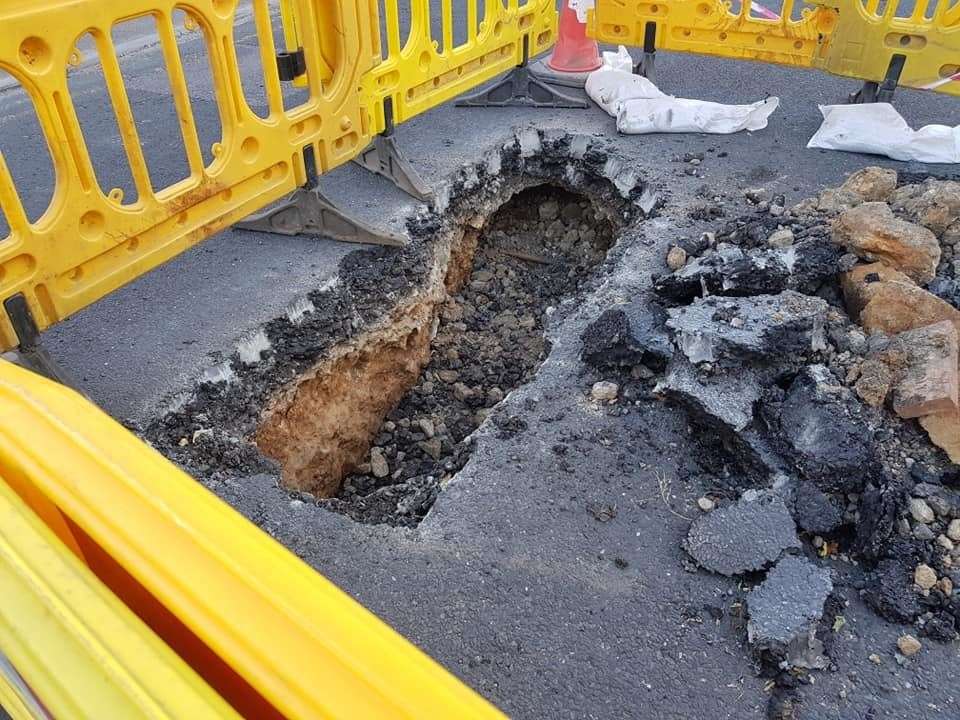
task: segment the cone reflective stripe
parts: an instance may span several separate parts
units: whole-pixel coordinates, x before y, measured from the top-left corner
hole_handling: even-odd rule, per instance
[[[601,61],[597,42],[586,35],[586,25],[580,22],[575,11],[570,7],[569,0],[564,0],[559,22],[559,29],[557,42],[547,65],[552,70],[559,72],[579,73],[588,72],[598,69],[601,65]]]

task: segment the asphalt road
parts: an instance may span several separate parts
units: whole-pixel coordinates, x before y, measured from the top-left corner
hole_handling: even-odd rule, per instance
[[[661,89],[675,95],[739,104],[778,94],[782,103],[765,131],[728,136],[617,137],[612,119],[600,112],[438,108],[398,128],[398,141],[426,179],[440,189],[457,169],[512,139],[517,127],[609,139],[625,166],[662,190],[668,200],[662,216],[642,227],[650,245],[638,244],[622,255],[608,284],[552,335],[554,351],[535,382],[510,396],[507,407],[531,414],[530,429],[514,439],[484,433],[472,460],[416,533],[364,527],[309,505],[293,508],[271,478],[239,478],[215,490],[512,715],[523,718],[762,718],[766,698],[733,628],[694,620],[697,608],[722,602],[735,588],[731,581],[681,571],[679,542],[687,524],[670,510],[689,513],[700,488],[674,483],[670,509],[661,501],[657,471],[678,479],[690,462],[689,428],[675,414],[651,408],[650,415],[617,419],[585,412],[573,399],[582,391],[575,351],[578,332],[602,303],[647,282],[669,240],[698,230],[683,213],[702,185],[737,197],[740,187],[762,185],[795,201],[869,163],[915,171],[925,168],[855,155],[803,149],[819,123],[817,104],[841,102],[858,84],[818,72],[661,53],[658,66]],[[336,280],[339,262],[353,247],[322,240],[275,237],[228,230],[45,333],[44,342],[90,396],[116,417],[143,423],[184,397],[198,377],[234,352],[236,343],[309,290]],[[876,619],[853,594],[845,614],[850,630],[839,650],[843,671],[819,675],[806,711],[816,720],[956,717],[956,648],[933,645],[908,668],[897,668],[889,651],[900,629]],[[155,183],[172,183],[184,172],[165,79],[156,50],[132,35],[122,64]],[[0,146],[34,218],[50,199],[52,172],[28,102],[13,89],[0,94]],[[129,188],[129,178],[94,63],[72,71],[71,86],[102,186]],[[345,208],[373,222],[400,229],[416,205],[381,179],[346,166],[323,178],[324,189]],[[204,54],[195,35],[187,34],[183,50],[195,112],[211,143],[219,133]],[[958,101],[946,96],[901,90],[896,105],[913,125],[958,120]],[[237,27],[245,93],[252,106],[264,105],[252,26],[247,21]],[[573,472],[559,471],[548,449],[571,428],[585,437],[617,437],[621,456],[599,443],[584,442],[574,454]],[[686,175],[674,155],[712,150],[699,179]],[[622,509],[615,522],[599,525],[583,508],[594,502],[614,502]],[[608,562],[615,553],[630,563],[625,571]],[[883,667],[865,660],[873,651],[885,655]]]

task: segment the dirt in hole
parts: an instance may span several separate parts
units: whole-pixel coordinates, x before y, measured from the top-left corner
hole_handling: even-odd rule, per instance
[[[614,229],[609,221],[600,217],[587,199],[554,187],[541,186],[520,193],[496,212],[479,236],[468,232],[451,261],[445,282],[450,295],[440,309],[430,360],[412,387],[382,421],[367,459],[346,477],[336,497],[323,501],[329,508],[362,522],[414,526],[424,517],[444,484],[467,462],[471,449],[468,438],[507,393],[530,380],[549,350],[543,333],[545,317],[563,298],[575,292],[593,266],[601,262],[612,242]]]

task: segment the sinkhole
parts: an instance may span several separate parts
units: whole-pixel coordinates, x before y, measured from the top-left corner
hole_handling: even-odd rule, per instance
[[[546,319],[564,299],[573,296],[613,243],[617,216],[589,198],[552,185],[541,185],[520,191],[486,218],[472,218],[451,240],[425,284],[374,334],[344,347],[271,400],[254,436],[259,450],[279,463],[286,487],[316,495],[326,507],[361,522],[414,526],[424,517],[442,488],[466,464],[472,449],[471,435],[508,393],[532,378],[550,350],[543,331]]]

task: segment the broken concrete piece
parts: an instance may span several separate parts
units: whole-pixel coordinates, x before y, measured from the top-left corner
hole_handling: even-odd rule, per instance
[[[684,544],[685,549],[701,567],[728,576],[763,569],[776,560],[784,550],[800,546],[792,516],[781,498],[771,494],[763,494],[752,500],[742,499],[735,504],[716,509],[695,519],[691,526]]]
[[[875,454],[873,435],[863,416],[863,407],[849,389],[843,386],[825,366],[813,365],[805,368],[795,378],[779,408],[771,408],[778,436],[785,454],[792,459],[803,476],[825,492],[859,492],[868,480],[879,478],[880,466]]]
[[[600,317],[588,326],[581,335],[583,360],[596,367],[629,366],[644,364],[656,371],[662,370],[674,352],[674,346],[665,327],[666,313],[658,306],[645,302],[634,302],[613,307],[603,312]]]
[[[668,365],[665,378],[656,386],[655,392],[668,395],[686,406],[701,422],[705,419],[710,423],[720,422],[738,432],[747,427],[753,420],[753,404],[760,398],[761,379],[755,371],[746,366],[735,371],[710,374],[699,374],[697,368],[682,355],[677,355]]]
[[[952,463],[960,465],[960,411],[922,416],[919,421],[933,443],[945,451]]]
[[[852,174],[845,180],[840,189],[854,193],[865,202],[886,201],[897,187],[898,176],[895,170],[873,166],[862,169]]]
[[[843,522],[844,506],[823,492],[814,483],[807,481],[802,481],[798,487],[795,500],[794,511],[794,517],[797,524],[800,528],[806,531],[819,534],[830,534],[839,528]]]
[[[787,290],[777,295],[761,295],[745,298],[725,298],[713,296],[697,300],[685,307],[669,309],[666,326],[674,331],[677,344],[692,363],[715,362],[727,367],[739,367],[743,360],[775,357],[781,359],[797,355],[802,356],[825,346],[824,330],[829,306],[824,300]]]
[[[900,417],[913,418],[939,413],[945,413],[958,410],[958,333],[956,327],[947,320],[924,327],[898,334],[891,344],[895,352],[900,351],[908,360],[900,380],[893,390],[893,408]]]
[[[925,284],[935,277],[941,254],[941,249],[935,235],[928,228],[896,218],[887,203],[867,202],[843,212],[835,223],[833,229],[833,241],[862,258],[871,262],[878,261],[901,271],[919,283]]]
[[[896,190],[890,197],[890,203],[894,211],[929,229],[938,236],[944,234],[948,227],[960,217],[960,183],[953,181],[944,181],[931,178],[918,185],[906,185]]]
[[[762,660],[779,669],[794,667],[822,669],[829,665],[823,653],[823,644],[815,637],[818,625],[824,613],[825,605],[833,589],[830,572],[801,557],[786,556],[777,563],[761,584],[753,589],[747,596],[748,622],[747,626],[748,640]]]

